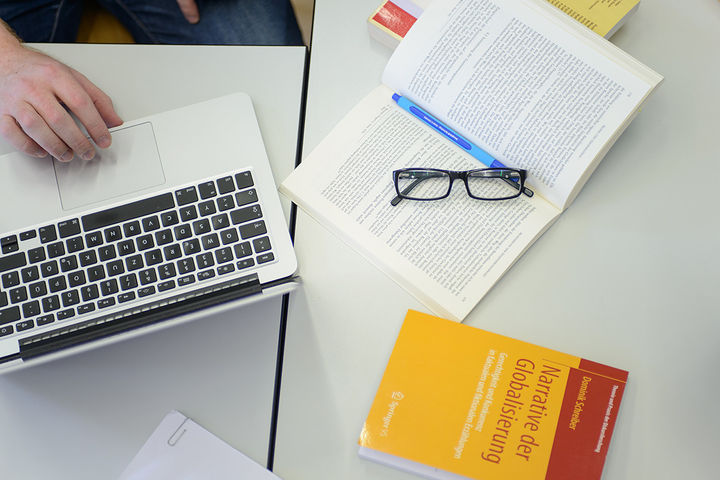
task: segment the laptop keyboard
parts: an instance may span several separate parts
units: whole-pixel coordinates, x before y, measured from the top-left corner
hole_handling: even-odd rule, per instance
[[[251,171],[237,171],[167,191],[139,200],[7,234],[0,234],[0,337],[5,337],[43,326],[81,317],[116,306],[129,305],[138,300],[146,301],[185,286],[210,283],[229,276],[235,272],[250,272],[260,265],[276,261]]]

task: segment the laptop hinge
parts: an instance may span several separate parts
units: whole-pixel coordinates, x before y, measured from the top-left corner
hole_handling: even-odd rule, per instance
[[[151,303],[135,306],[126,310],[117,311],[78,323],[69,325],[19,340],[20,353],[0,359],[2,363],[20,358],[24,360],[114,335],[160,322],[178,316],[262,292],[262,287],[256,273],[223,283],[209,286],[207,288],[180,294]]]

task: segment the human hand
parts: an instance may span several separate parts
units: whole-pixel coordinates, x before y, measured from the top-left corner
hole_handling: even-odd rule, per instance
[[[94,158],[95,150],[92,144],[79,128],[68,111],[72,112],[85,128],[95,144],[102,148],[110,147],[111,139],[108,127],[120,125],[122,121],[115,111],[109,97],[79,72],[41,53],[26,48],[13,38],[14,42],[0,38],[0,134],[18,150],[36,157],[44,157],[48,154],[62,161],[69,161],[76,155],[85,160]]]
[[[178,5],[183,14],[188,22],[192,24],[195,24],[199,22],[199,11],[195,0],[177,0]]]

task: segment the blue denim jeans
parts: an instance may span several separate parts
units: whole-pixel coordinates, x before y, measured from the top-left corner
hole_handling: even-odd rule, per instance
[[[100,5],[117,17],[130,32],[137,43],[186,44],[296,45],[302,45],[302,40],[289,0],[197,0],[201,20],[196,24],[188,23],[179,8],[176,0],[141,1],[137,0],[96,0]],[[76,37],[83,9],[84,0],[0,0],[0,16],[25,42],[73,42]]]

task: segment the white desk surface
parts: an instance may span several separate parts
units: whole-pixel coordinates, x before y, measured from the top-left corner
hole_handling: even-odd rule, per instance
[[[279,298],[246,307],[0,377],[0,478],[13,480],[38,479],[116,479],[163,418],[172,408],[180,411],[263,465],[267,460],[280,312]],[[131,119],[242,90],[252,97],[275,176],[283,179],[294,166],[305,51],[304,47],[197,47],[86,45],[44,45],[38,47],[84,73],[111,96],[121,117]],[[4,144],[0,153],[8,151]]]
[[[720,279],[720,218],[715,184],[720,128],[719,3],[646,0],[612,41],[666,77],[664,82],[597,169],[572,206],[509,271],[472,312],[465,323],[629,370],[630,376],[604,471],[604,479],[718,479],[720,416],[717,406],[720,395],[720,312],[716,306]],[[301,211],[296,228],[296,246],[304,288],[291,297],[274,471],[286,480],[355,479],[410,479],[415,477],[357,458],[357,439],[407,308],[427,310],[363,258]],[[305,157],[353,105],[376,85],[391,52],[368,37],[366,21],[380,0],[316,0],[304,149]]]

